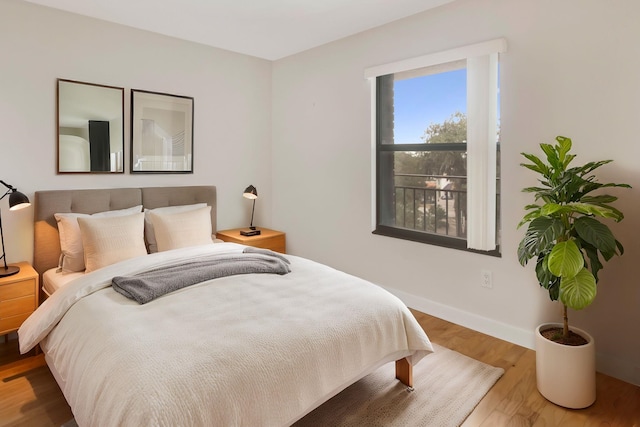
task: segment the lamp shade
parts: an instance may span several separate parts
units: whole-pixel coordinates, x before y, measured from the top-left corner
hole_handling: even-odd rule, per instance
[[[0,201],[9,194],[9,204],[10,210],[18,210],[30,206],[30,202],[26,195],[20,192],[14,187],[0,180],[0,184],[4,185],[8,190],[0,197]],[[1,258],[3,262],[3,267],[0,267],[0,277],[7,277],[16,274],[20,271],[20,267],[15,265],[11,266],[7,265],[6,255],[4,241],[4,236],[2,226],[2,221],[0,215],[0,240],[2,247],[2,253]]]
[[[257,199],[258,197],[257,189],[252,185],[250,185],[245,189],[242,196],[248,199]]]
[[[9,204],[10,210],[17,210],[25,208],[31,205],[29,200],[27,196],[20,192],[14,189],[9,196]]]

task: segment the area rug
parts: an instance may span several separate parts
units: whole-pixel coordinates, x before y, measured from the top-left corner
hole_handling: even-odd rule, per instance
[[[295,427],[319,426],[352,427],[360,426],[375,427],[417,426],[452,427],[460,426],[494,384],[503,375],[504,370],[483,363],[446,348],[434,344],[435,351],[414,366],[414,391],[408,391],[406,387],[397,381],[389,380],[395,377],[395,364],[390,362],[343,391],[296,423]]]
[[[432,427],[456,427],[460,426],[494,384],[505,373],[503,369],[488,365],[441,346],[434,344],[435,352],[427,356],[414,367],[414,391],[408,391],[406,386],[395,380],[395,364],[390,362],[346,389],[294,424],[295,427],[363,427],[405,427],[409,426]],[[77,427],[75,421],[71,420],[62,427]]]

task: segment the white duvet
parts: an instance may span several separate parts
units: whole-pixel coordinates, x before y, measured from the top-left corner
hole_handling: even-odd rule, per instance
[[[23,353],[40,343],[80,426],[288,426],[349,385],[383,364],[407,356],[415,363],[433,350],[428,338],[404,304],[380,287],[312,261],[288,255],[292,272],[283,276],[267,274],[240,275],[208,281],[166,295],[142,306],[111,289],[111,278],[116,275],[130,275],[180,259],[191,259],[213,253],[241,252],[244,247],[229,242],[158,253],[121,262],[96,271],[74,281],[52,295],[23,324],[19,331],[20,348]]]

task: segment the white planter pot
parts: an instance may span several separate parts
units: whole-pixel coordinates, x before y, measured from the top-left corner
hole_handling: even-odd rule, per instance
[[[573,331],[584,337],[589,343],[581,346],[571,346],[558,344],[543,337],[539,332],[550,326],[563,326],[560,324],[548,323],[537,326],[535,335],[536,355],[536,367],[537,387],[540,393],[547,399],[556,404],[567,408],[576,409],[586,408],[595,402],[596,394],[595,344],[593,337],[584,331],[577,328],[571,327]]]

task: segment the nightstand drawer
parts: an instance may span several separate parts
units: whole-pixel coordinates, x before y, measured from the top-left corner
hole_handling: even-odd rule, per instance
[[[35,298],[32,294],[31,296],[22,297],[9,300],[4,300],[0,301],[0,319],[5,319],[14,316],[27,313],[29,314],[33,312],[36,308],[36,303]]]
[[[252,246],[260,248],[269,249],[276,252],[285,253],[286,251],[286,246],[284,237],[280,236],[281,237],[277,237],[266,239],[252,243]]]
[[[38,289],[39,277],[37,272],[26,262],[22,262],[15,264],[21,269],[18,273],[8,276],[0,278],[0,336],[14,331],[18,329],[24,321],[38,307]]]
[[[12,331],[19,329],[23,322],[28,318],[31,313],[22,314],[6,318],[0,318],[0,335],[7,332]]]
[[[0,301],[8,300],[17,298],[25,296],[31,296],[35,295],[36,285],[36,279],[31,279],[5,285],[0,285]]]

